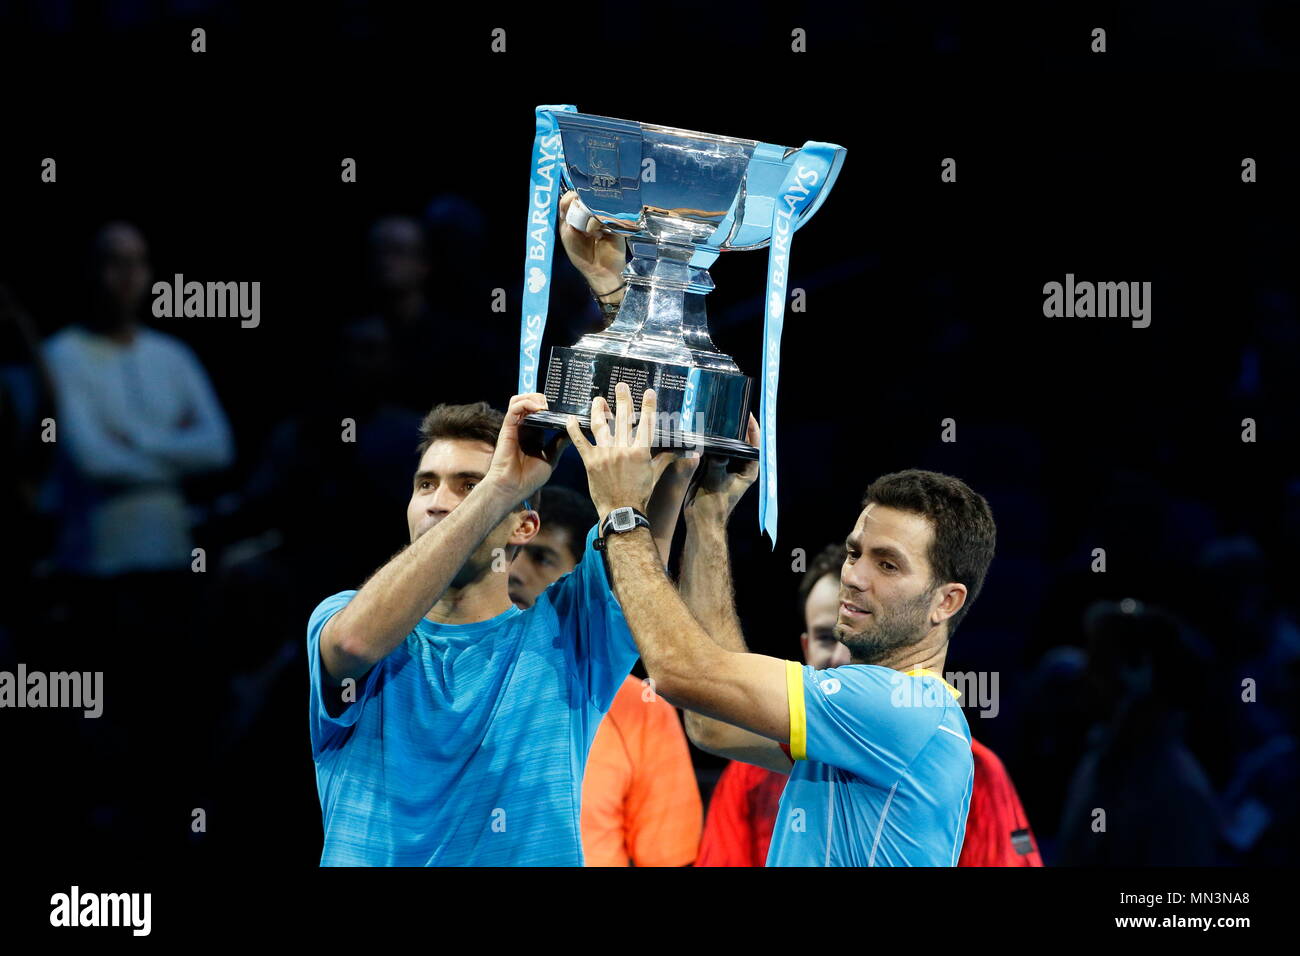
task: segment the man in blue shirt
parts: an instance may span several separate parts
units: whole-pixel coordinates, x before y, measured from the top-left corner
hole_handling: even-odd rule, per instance
[[[324,828],[323,865],[583,865],[579,831],[579,801],[584,765],[596,728],[638,656],[607,579],[600,553],[591,547],[574,571],[552,584],[526,612],[512,605],[508,591],[510,558],[537,533],[540,521],[524,500],[546,482],[567,439],[558,439],[538,454],[520,447],[521,419],[548,406],[543,394],[515,395],[504,417],[485,404],[436,407],[425,420],[407,517],[411,542],[357,590],[342,591],[322,601],[310,617],[307,634],[310,675],[310,733]],[[653,511],[667,552],[685,484],[670,477],[660,485]]]
[[[604,425],[609,407],[598,397],[592,405],[595,445],[586,441],[572,417],[567,428],[584,461],[617,596],[658,694],[707,718],[691,736],[705,750],[789,774],[766,865],[956,865],[964,834],[973,777],[970,732],[953,689],[941,676],[950,636],[981,588],[994,551],[995,527],[987,502],[958,479],[917,469],[883,476],[868,487],[861,512],[846,542],[848,556],[840,573],[840,609],[834,635],[850,650],[850,664],[822,670],[747,652],[733,604],[725,522],[757,474],[756,463],[729,473],[725,462],[709,460],[687,500],[680,596],[660,571],[650,530],[625,521],[626,509],[642,509],[666,460],[650,454],[648,422],[656,418],[653,390],[642,397],[642,427],[632,431],[629,388],[618,385],[614,429]],[[754,446],[762,440],[752,415],[747,440]]]

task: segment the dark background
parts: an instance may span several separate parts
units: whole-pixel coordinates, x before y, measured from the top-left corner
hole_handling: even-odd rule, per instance
[[[571,102],[584,111],[793,145],[819,138],[849,150],[835,189],[792,250],[791,285],[807,290],[807,312],[786,314],[780,397],[780,536],[775,549],[757,533],[755,492],[736,513],[732,538],[737,600],[752,650],[795,658],[801,626],[791,554],[844,537],[874,476],[913,466],[956,474],[988,499],[999,527],[998,552],[983,591],[950,648],[948,671],[999,671],[1002,712],[992,721],[968,712],[973,734],[1001,755],[1018,787],[1049,866],[1071,776],[1107,713],[1086,679],[1085,609],[1095,600],[1134,597],[1177,614],[1195,662],[1178,705],[1187,713],[1187,744],[1222,805],[1225,833],[1246,799],[1270,807],[1269,826],[1245,849],[1224,838],[1213,863],[1295,862],[1294,782],[1300,467],[1297,463],[1296,153],[1286,137],[1293,120],[1295,10],[1281,3],[1170,5],[1072,4],[1002,14],[951,3],[882,6],[873,12],[656,4],[652,16],[614,7],[536,16],[439,11],[424,18],[389,4],[329,3],[272,18],[253,3],[0,4],[0,56],[5,74],[0,159],[0,278],[46,337],[76,319],[88,300],[87,249],[96,227],[112,218],[135,221],[150,241],[155,276],[262,282],[262,325],[244,330],[237,320],[146,319],[191,346],[203,361],[235,430],[236,465],[187,485],[211,571],[184,596],[175,627],[147,648],[112,612],[94,613],[49,564],[54,515],[12,511],[0,667],[78,667],[93,644],[112,690],[121,647],[165,663],[182,700],[158,717],[175,739],[106,760],[86,722],[53,712],[5,712],[0,730],[11,780],[0,800],[20,847],[87,858],[130,851],[216,861],[316,862],[322,834],[306,724],[305,619],[320,598],[358,583],[407,541],[402,501],[370,492],[342,444],[267,497],[249,493],[279,425],[290,420],[330,443],[356,395],[341,387],[342,327],[378,308],[366,268],[366,228],[381,214],[423,215],[435,197],[460,196],[482,215],[436,226],[430,296],[437,323],[423,378],[364,398],[401,405],[397,392],[423,394],[416,415],[438,401],[507,403],[516,379],[525,183],[536,104]],[[721,256],[709,305],[714,342],[757,375],[766,253]],[[1152,282],[1153,321],[1045,319],[1042,286],[1070,272],[1079,280]],[[124,780],[184,763],[175,818],[134,820],[121,805]],[[559,261],[546,344],[569,344],[599,320],[575,273]],[[237,547],[272,530],[280,536],[267,577],[236,566]],[[1264,746],[1283,746],[1278,780],[1242,782]],[[722,762],[693,751],[706,794]],[[209,833],[188,836],[191,807],[208,808]],[[1087,52],[1093,25],[1107,27],[1110,53]],[[1260,681],[1260,704],[1239,703],[1242,676]],[[789,53],[790,26],[808,29],[808,54]],[[191,27],[208,28],[208,53],[189,53]],[[950,155],[959,164],[956,184],[940,183],[939,162]],[[58,159],[58,184],[38,181],[42,157]],[[493,26],[507,29],[508,54],[488,52]],[[343,156],[358,160],[357,184],[338,181]],[[1240,182],[1244,156],[1258,161],[1259,183]],[[510,311],[491,312],[491,289],[506,288]],[[956,418],[958,442],[940,442],[941,419]],[[1106,574],[1088,570],[1095,547],[1107,549]],[[1244,417],[1257,421],[1258,441],[1241,442]],[[7,342],[4,363],[22,364],[22,348]],[[575,455],[559,477],[581,482]]]

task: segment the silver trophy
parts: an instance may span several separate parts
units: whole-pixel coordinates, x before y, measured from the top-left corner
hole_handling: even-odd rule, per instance
[[[707,269],[721,251],[764,249],[772,239],[774,206],[800,150],[736,138],[576,112],[556,112],[563,148],[562,183],[579,194],[568,220],[580,229],[589,214],[608,231],[625,236],[632,255],[623,274],[628,286],[615,320],[605,330],[583,336],[573,347],[552,347],[544,388],[549,410],[528,416],[525,424],[563,430],[568,415],[575,415],[589,434],[591,398],[602,394],[612,407],[616,383],[628,382],[634,403],[634,420],[639,420],[641,396],[646,388],[655,388],[658,410],[654,448],[684,448],[753,460],[760,451],[745,441],[752,380],[712,342],[707,326],[705,296],[715,287]],[[811,217],[829,191],[838,163],[815,200],[800,211],[795,228]]]

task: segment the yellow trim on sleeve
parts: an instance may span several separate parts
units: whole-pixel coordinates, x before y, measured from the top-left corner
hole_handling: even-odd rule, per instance
[[[793,760],[806,760],[806,715],[804,695],[803,666],[793,661],[787,661],[786,673],[788,702],[790,718],[790,754]]]

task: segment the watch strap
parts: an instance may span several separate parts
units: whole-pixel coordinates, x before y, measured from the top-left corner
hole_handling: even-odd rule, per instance
[[[613,509],[600,524],[598,536],[593,540],[593,546],[598,550],[604,550],[606,541],[609,535],[628,532],[641,527],[650,528],[650,523],[648,517],[638,509],[633,508]],[[631,512],[634,522],[633,527],[620,530],[612,527],[614,513],[625,510]]]

